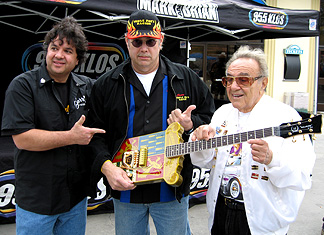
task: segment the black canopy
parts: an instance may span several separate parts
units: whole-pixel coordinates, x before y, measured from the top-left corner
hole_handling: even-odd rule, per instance
[[[0,23],[6,24],[34,34],[46,33],[52,26],[54,22],[58,21],[67,15],[72,15],[81,23],[88,33],[115,39],[122,39],[125,31],[125,24],[130,14],[137,9],[150,10],[158,15],[162,23],[162,27],[167,36],[182,40],[195,41],[218,41],[281,38],[312,36],[319,36],[319,11],[311,10],[291,10],[271,7],[248,0],[124,0],[37,0],[5,1],[1,0],[0,15]]]
[[[127,20],[130,14],[137,9],[143,9],[150,10],[158,15],[161,21],[163,30],[167,35],[162,53],[175,62],[186,64],[188,55],[186,46],[180,47],[179,40],[194,42],[211,42],[237,40],[252,40],[270,38],[279,38],[319,36],[319,12],[312,10],[292,10],[269,7],[263,4],[256,3],[257,0],[119,0],[22,0],[18,1],[10,0],[0,0],[0,17],[1,33],[0,42],[2,46],[2,61],[1,66],[2,76],[0,90],[0,116],[2,116],[2,108],[5,90],[12,79],[17,75],[40,64],[44,57],[43,53],[36,53],[34,57],[26,52],[44,39],[44,35],[52,28],[53,24],[68,15],[75,17],[85,29],[88,41],[94,43],[99,49],[91,54],[83,67],[85,75],[96,78],[98,74],[94,72],[92,66],[99,65],[100,60],[94,60],[92,56],[98,53],[97,59],[100,53],[114,53],[110,51],[99,51],[103,48],[101,43],[105,43],[106,48],[111,45],[123,48],[126,54],[127,49],[123,41]],[[109,64],[106,69],[111,68],[114,64]],[[25,63],[27,59],[31,63]]]

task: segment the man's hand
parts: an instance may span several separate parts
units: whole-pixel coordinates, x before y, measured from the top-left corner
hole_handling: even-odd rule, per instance
[[[124,170],[116,166],[111,162],[107,161],[103,164],[101,172],[102,170],[102,172],[106,177],[109,183],[109,184],[113,190],[123,191],[128,190],[132,190],[136,187],[134,183],[129,178]]]
[[[190,105],[183,113],[180,109],[176,109],[172,111],[167,120],[168,125],[169,125],[174,122],[178,122],[183,127],[185,131],[189,131],[190,130],[193,128],[193,123],[191,119],[191,112],[197,107],[194,105]]]
[[[248,142],[251,146],[251,151],[253,160],[262,164],[269,165],[272,160],[273,154],[269,147],[267,142],[261,139],[254,139],[252,140],[248,140]]]
[[[209,139],[214,137],[216,133],[216,130],[210,126],[208,125],[202,125],[197,128],[196,128],[191,137],[192,142],[193,141],[200,140],[209,140]]]
[[[84,145],[85,145],[89,144],[93,136],[97,133],[105,133],[105,130],[96,128],[92,128],[84,127],[83,125],[85,121],[85,117],[83,114],[80,118],[74,125],[71,129],[70,132],[72,136],[72,140],[73,138],[75,142],[75,144]]]
[[[30,151],[45,151],[60,147],[77,144],[82,145],[88,145],[92,138],[95,133],[105,133],[105,130],[94,128],[89,128],[82,126],[85,120],[85,116],[83,114],[80,119],[75,123],[71,130],[65,131],[52,131],[37,129],[32,129],[22,133],[12,136],[14,142],[18,149],[22,149]]]

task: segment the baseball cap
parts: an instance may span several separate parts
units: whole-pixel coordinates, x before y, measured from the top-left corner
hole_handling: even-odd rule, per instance
[[[144,10],[140,10],[133,12],[130,16],[127,25],[127,38],[132,39],[138,38],[141,37],[149,37],[159,39],[161,38],[161,26],[159,20],[154,13]]]

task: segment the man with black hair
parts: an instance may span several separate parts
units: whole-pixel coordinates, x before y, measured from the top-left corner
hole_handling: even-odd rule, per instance
[[[15,193],[16,205],[16,230],[18,235],[24,234],[28,235],[77,234],[84,234],[86,223],[87,193],[89,181],[86,156],[82,155],[79,145],[87,145],[95,133],[104,133],[104,130],[89,128],[83,126],[88,109],[88,101],[93,83],[90,78],[74,74],[72,70],[84,61],[88,43],[81,27],[73,17],[66,17],[49,31],[45,37],[44,48],[46,52],[46,60],[40,67],[22,74],[13,79],[6,92],[4,109],[2,121],[2,135],[11,135],[16,146],[14,160],[16,183]]]

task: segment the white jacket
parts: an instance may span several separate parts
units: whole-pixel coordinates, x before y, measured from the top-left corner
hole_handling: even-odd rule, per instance
[[[304,196],[305,190],[311,188],[311,174],[316,158],[312,144],[308,135],[300,135],[284,139],[278,136],[265,138],[270,148],[273,152],[273,158],[271,163],[267,166],[259,163],[252,160],[251,150],[250,145],[245,142],[242,146],[241,175],[241,185],[247,218],[250,230],[253,235],[278,234],[286,234],[289,228],[289,224],[295,220],[300,206]],[[268,96],[264,95],[253,109],[250,114],[243,131],[255,130],[270,127],[278,126],[283,123],[300,120],[300,116],[293,108],[274,99]],[[225,167],[231,146],[219,147],[216,155],[216,150],[206,150],[191,154],[192,163],[197,166],[211,169],[209,187],[206,198],[209,215],[209,229],[212,229],[215,207],[223,172]],[[226,104],[219,108],[214,114],[210,124],[215,128],[220,127],[226,121],[227,125],[225,129],[231,134],[237,133],[238,117],[238,110],[233,107],[232,104]],[[252,171],[252,165],[258,165],[257,170],[255,166]],[[253,172],[254,178],[251,178]]]

